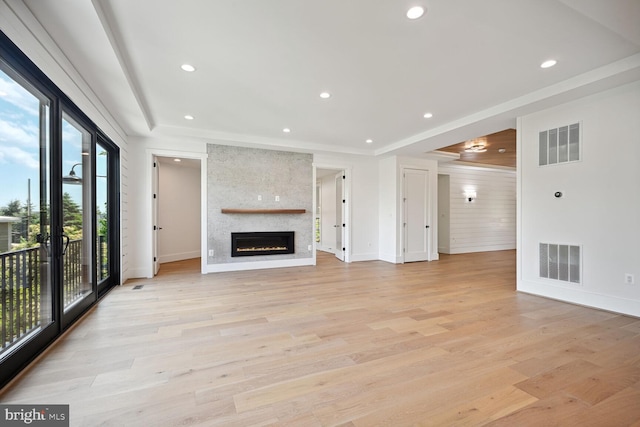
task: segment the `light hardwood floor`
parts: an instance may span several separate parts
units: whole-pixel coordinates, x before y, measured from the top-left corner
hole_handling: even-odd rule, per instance
[[[214,426],[429,426],[640,426],[640,319],[562,303],[515,292],[515,252],[501,252],[444,256],[441,261],[395,265],[377,261],[344,264],[321,252],[316,267],[307,267],[199,275],[199,260],[165,264],[156,279],[131,281],[110,293],[91,313],[30,370],[0,395],[2,403],[70,403],[72,426],[162,426],[185,425]]]

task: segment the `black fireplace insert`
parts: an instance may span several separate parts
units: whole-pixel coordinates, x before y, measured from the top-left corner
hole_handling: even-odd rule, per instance
[[[231,257],[288,254],[295,253],[294,246],[294,231],[286,231],[284,232],[235,232],[231,233]]]

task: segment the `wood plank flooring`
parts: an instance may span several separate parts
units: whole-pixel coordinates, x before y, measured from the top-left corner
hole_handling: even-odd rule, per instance
[[[640,426],[640,319],[572,305],[515,292],[515,251],[443,256],[440,261],[395,265],[377,261],[343,264],[330,255],[318,253],[318,266],[199,275],[199,260],[164,264],[156,279],[131,281],[115,290],[23,376],[0,394],[2,403],[54,403],[71,404],[71,426],[412,426]]]

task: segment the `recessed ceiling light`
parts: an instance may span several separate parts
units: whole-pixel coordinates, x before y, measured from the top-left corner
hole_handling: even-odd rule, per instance
[[[542,68],[549,68],[555,66],[557,62],[557,61],[552,59],[544,62],[539,66]]]
[[[186,115],[183,117],[187,120],[194,120],[194,116],[190,115]]]
[[[426,118],[432,118],[433,116],[433,114],[428,112],[424,114],[423,117]]]
[[[321,98],[326,99],[330,98],[331,96],[331,94],[327,92],[322,92],[320,95]]]
[[[406,16],[410,19],[414,20],[420,18],[424,13],[424,8],[419,6],[414,6],[408,10]]]
[[[181,162],[181,159],[177,158],[176,159],[175,157],[174,162]]]
[[[373,143],[373,140],[372,139],[368,139],[365,141],[368,145],[369,144]]]
[[[181,69],[187,72],[193,72],[197,69],[195,67],[189,64],[183,64],[182,66],[181,64]]]
[[[283,131],[285,133],[290,133],[291,131],[291,129],[287,128],[283,128],[282,132]]]

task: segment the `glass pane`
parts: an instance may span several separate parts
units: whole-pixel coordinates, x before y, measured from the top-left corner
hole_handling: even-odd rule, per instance
[[[96,148],[96,213],[97,235],[96,243],[97,247],[97,264],[98,282],[99,282],[109,277],[109,270],[110,254],[107,236],[108,236],[109,213],[108,204],[108,173],[109,155],[107,149],[97,143]]]
[[[63,299],[65,311],[91,294],[93,270],[92,253],[93,249],[91,227],[92,221],[91,180],[86,177],[92,177],[91,156],[91,134],[67,115],[63,114],[62,128],[63,132],[62,148],[63,162],[63,198],[62,203],[63,219]]]
[[[40,330],[52,322],[51,276],[50,261],[50,217],[49,166],[50,152],[49,129],[49,100],[0,61],[0,184],[0,292],[1,316],[0,344],[0,358],[25,340],[37,335]]]

